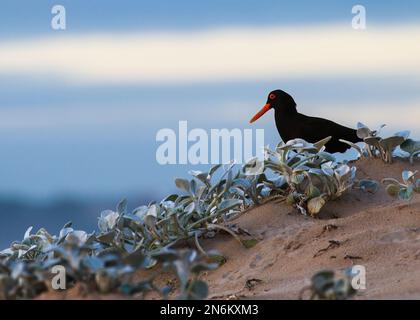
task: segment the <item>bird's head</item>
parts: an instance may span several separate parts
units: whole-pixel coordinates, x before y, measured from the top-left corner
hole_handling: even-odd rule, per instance
[[[256,114],[254,116],[250,121],[251,124],[258,119],[269,110],[273,108],[274,109],[282,112],[283,113],[296,113],[296,104],[293,98],[287,93],[281,90],[275,90],[270,92],[268,96],[267,101],[263,108]]]

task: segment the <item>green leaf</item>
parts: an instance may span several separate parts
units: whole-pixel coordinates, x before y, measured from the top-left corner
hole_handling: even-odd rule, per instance
[[[117,208],[117,212],[121,215],[125,214],[127,210],[127,200],[125,199],[123,199],[118,203]]]
[[[348,145],[356,150],[359,154],[360,155],[362,156],[363,155],[363,151],[358,145],[354,143],[343,139],[339,139],[339,141]]]
[[[322,151],[318,153],[318,156],[322,158],[327,161],[330,161],[335,162],[336,160],[336,158],[334,156],[327,152]]]
[[[197,274],[197,275],[202,272],[215,269],[220,265],[217,263],[197,263],[191,268],[191,272]]]
[[[413,194],[413,187],[411,186],[409,186],[405,188],[401,188],[398,194],[399,199],[406,201],[408,201],[412,198]]]
[[[376,192],[378,189],[379,185],[377,181],[368,179],[361,179],[358,184],[360,189],[364,191],[365,192],[372,193],[376,193]]]
[[[334,168],[334,173],[338,181],[339,180],[344,180],[348,177],[351,172],[351,168],[349,166],[342,164],[343,165],[339,165],[335,170]]]
[[[364,142],[367,144],[377,148],[380,149],[381,147],[380,143],[381,139],[382,138],[376,137],[368,137],[364,139]]]
[[[186,209],[184,209],[187,214],[192,214],[190,213],[194,212],[195,208],[195,204],[196,203],[192,202],[187,206],[184,208]]]
[[[89,268],[91,273],[93,273],[100,269],[104,267],[104,261],[101,259],[95,256],[88,256],[83,259],[83,265]]]
[[[401,136],[392,136],[387,138],[386,138],[379,141],[379,145],[385,150],[386,150],[390,153],[398,146],[404,142],[405,138]]]
[[[263,186],[260,186],[258,187],[259,193],[261,196],[261,197],[266,198],[270,195],[271,191],[271,188]]]
[[[310,199],[307,206],[308,208],[308,212],[313,216],[319,213],[322,208],[325,204],[326,202],[323,196],[318,196],[318,197]]]
[[[32,231],[33,227],[34,226],[29,226],[24,235],[24,238],[22,239],[26,239],[30,237],[30,232]]]
[[[190,190],[193,195],[195,195],[197,190],[196,191],[197,187],[197,183],[196,180],[192,179],[190,182]]]
[[[413,171],[405,170],[402,173],[402,177],[405,183],[408,183],[410,179],[411,180],[417,173],[417,171],[411,172]]]
[[[179,255],[177,251],[172,249],[171,249],[164,248],[152,254],[151,256],[158,261],[163,262],[167,262],[174,261],[178,259],[179,259]]]
[[[166,297],[168,296],[173,289],[171,286],[166,286],[164,287],[163,287],[160,291],[163,297],[165,297],[165,301],[167,299]]]
[[[232,185],[233,178],[233,174],[232,170],[229,170],[227,179],[226,180],[224,188],[224,192],[227,192],[228,190]]]
[[[189,271],[186,264],[179,260],[177,260],[173,262],[173,265],[175,268],[178,279],[182,288],[186,287],[189,277]]]
[[[410,155],[414,153],[415,152],[420,150],[420,141],[416,141],[411,139],[406,139],[400,146],[400,148],[404,151],[410,154]]]
[[[239,186],[244,190],[246,190],[250,188],[251,186],[251,181],[247,179],[241,178],[237,178],[239,179],[235,179],[232,184],[234,185],[232,186]]]
[[[102,234],[98,236],[97,235],[97,240],[102,243],[104,243],[110,245],[113,241],[115,237],[115,230],[112,230],[112,231]]]
[[[216,164],[218,165],[214,165],[209,171],[209,174],[208,174],[210,178],[211,180],[211,178],[216,171],[223,165],[219,164]]]
[[[202,182],[206,184],[208,184],[208,179],[207,181],[208,175],[209,174],[204,172],[193,170],[192,170],[188,172],[190,174]]]
[[[206,261],[211,264],[213,263],[217,263],[220,266],[224,264],[227,260],[225,256],[221,255],[222,254],[208,252],[208,254],[206,257]]]
[[[394,197],[398,196],[398,195],[400,191],[400,186],[395,184],[390,184],[386,186],[386,190],[389,195]]]
[[[329,136],[315,143],[314,142],[315,149],[316,147],[317,151],[320,151],[321,150],[323,146],[331,140],[332,136]]]
[[[63,227],[63,229],[66,228],[70,228],[72,225],[72,221],[70,221],[66,223]]]
[[[292,174],[291,178],[291,182],[297,185],[298,185],[304,181],[305,177],[303,174],[299,174],[293,173],[295,174]]]
[[[144,254],[143,249],[137,249],[126,256],[124,257],[123,262],[127,265],[129,265],[136,269],[141,268],[145,268],[150,265],[150,258]]]
[[[286,203],[289,205],[294,205],[296,202],[296,196],[295,198],[296,194],[293,192],[291,193],[289,193],[286,199]]]
[[[238,199],[224,199],[220,204],[218,207],[218,210],[223,213],[228,211],[242,204],[243,202],[242,200]]]
[[[170,201],[175,202],[177,200],[178,196],[177,194],[172,194],[168,196],[163,199],[162,202]]]
[[[151,205],[148,210],[144,218],[145,224],[150,227],[154,227],[157,221],[157,218],[158,210],[156,205]]]
[[[372,131],[366,126],[360,123],[359,124],[358,122],[357,135],[360,139],[368,138],[366,137],[372,136]],[[360,124],[360,127],[359,125]]]
[[[321,193],[319,189],[315,186],[313,184],[309,184],[305,192],[309,200],[310,199],[315,198],[321,195]]]
[[[325,270],[317,273],[311,278],[312,285],[316,293],[320,294],[324,292],[328,289],[331,288],[334,284],[334,271],[329,270]]]
[[[287,182],[284,176],[278,176],[280,177],[273,179],[275,180],[269,180],[266,178],[264,182],[272,182],[273,184],[276,189],[281,189],[287,185]]]
[[[236,195],[242,198],[246,197],[245,196],[245,194],[244,190],[238,187],[232,187],[229,189],[229,193],[233,194],[231,195]]]
[[[192,298],[195,299],[202,300],[206,298],[207,298],[209,291],[207,283],[202,280],[194,280],[192,284],[191,285],[191,290]]]
[[[400,185],[399,181],[393,178],[385,178],[380,181],[384,184],[388,183],[393,184]]]
[[[196,195],[195,195],[198,200],[200,200],[203,196],[208,188],[207,186],[203,185],[199,187],[196,193]]]
[[[417,179],[415,183],[414,184],[414,191],[420,193],[420,179]]]
[[[409,160],[412,165],[414,163],[414,159],[416,156],[420,156],[420,150],[413,152],[410,157]]]
[[[254,247],[258,242],[259,241],[253,238],[251,239],[242,239],[241,241],[244,247],[248,249]]]
[[[333,176],[334,174],[334,170],[331,166],[327,165],[323,165],[321,168],[322,173],[327,176]]]
[[[175,181],[176,186],[180,189],[188,193],[190,192],[190,185],[188,180],[180,178],[176,178]]]

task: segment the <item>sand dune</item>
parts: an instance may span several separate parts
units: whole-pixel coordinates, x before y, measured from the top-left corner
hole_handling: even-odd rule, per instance
[[[324,208],[320,220],[303,216],[285,204],[268,203],[253,209],[238,218],[233,222],[262,239],[255,247],[249,249],[241,248],[235,240],[228,236],[220,236],[215,240],[207,240],[206,249],[217,249],[227,257],[227,262],[218,269],[209,273],[206,278],[210,285],[211,298],[297,299],[300,291],[308,283],[310,278],[315,272],[323,269],[342,270],[355,264],[365,265],[367,288],[356,295],[356,299],[409,298],[420,298],[420,195],[416,194],[410,202],[403,202],[389,197],[382,185],[376,194],[367,194],[359,190],[353,190],[340,199],[330,203]],[[359,178],[369,177],[378,180],[388,177],[400,178],[403,169],[420,169],[419,161],[412,166],[407,162],[397,161],[391,165],[383,163],[379,160],[363,160],[357,162]],[[257,279],[262,281],[252,281],[251,290],[246,286],[247,280]]]

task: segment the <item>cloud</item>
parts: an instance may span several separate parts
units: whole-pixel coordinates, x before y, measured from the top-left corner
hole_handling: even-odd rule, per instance
[[[226,81],[270,79],[313,76],[317,77],[343,75],[355,76],[374,75],[420,75],[420,43],[417,39],[420,32],[420,25],[369,26],[365,31],[353,30],[350,26],[336,25],[286,28],[282,27],[218,29],[198,32],[149,33],[68,35],[64,34],[47,38],[0,42],[0,73],[43,77],[48,76],[79,84],[174,83],[212,81]]]

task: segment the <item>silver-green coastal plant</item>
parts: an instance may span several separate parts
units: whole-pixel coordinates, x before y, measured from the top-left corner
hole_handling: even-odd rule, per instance
[[[228,166],[217,180],[211,178],[221,166],[214,166],[205,175],[198,172],[192,172],[193,177],[192,181],[176,179],[176,185],[188,194],[182,195],[170,195],[160,202],[137,208],[129,213],[127,209],[126,201],[121,201],[115,211],[107,210],[101,213],[98,222],[99,232],[90,233],[72,228],[70,223],[64,226],[58,236],[51,235],[44,228],[31,235],[32,227],[26,231],[23,241],[13,243],[9,248],[0,252],[0,296],[4,298],[24,298],[33,297],[46,289],[47,277],[52,267],[57,264],[65,264],[69,282],[82,282],[103,293],[118,290],[131,293],[155,288],[151,283],[153,277],[143,283],[131,284],[130,280],[135,270],[145,268],[155,268],[159,261],[165,268],[175,270],[181,283],[180,298],[194,298],[205,297],[206,284],[196,278],[200,271],[213,267],[215,264],[200,264],[196,267],[197,254],[192,252],[183,254],[180,250],[169,249],[181,240],[195,238],[199,250],[205,254],[205,261],[219,261],[220,257],[213,252],[204,252],[197,239],[202,233],[220,229],[231,233],[239,239],[233,232],[219,224],[228,216],[239,211],[248,193],[257,201],[258,193],[250,191],[239,195],[240,181],[234,181],[240,173],[233,175],[232,166]],[[141,261],[140,265],[127,265],[124,261],[134,256],[136,261]],[[190,274],[194,277],[191,281],[184,277]],[[233,192],[229,191],[230,187],[238,188]],[[187,261],[181,263],[181,258]],[[191,267],[189,272],[185,267]],[[129,289],[133,286],[138,289]]]
[[[399,199],[409,201],[413,196],[414,192],[420,193],[420,178],[416,179],[417,171],[411,172],[413,171],[406,170],[402,172],[402,178],[403,182],[402,183],[397,180],[393,178],[386,178],[382,180],[382,183],[386,185],[386,190],[388,194],[394,197],[398,197]]]
[[[205,297],[205,284],[197,279],[198,271],[213,267],[212,261],[221,262],[220,255],[204,251],[199,242],[199,238],[213,235],[217,230],[229,233],[245,246],[249,247],[256,244],[256,239],[245,240],[243,235],[250,236],[246,231],[228,225],[230,219],[248,207],[258,204],[269,197],[280,197],[300,210],[304,214],[317,215],[327,201],[340,197],[355,184],[355,168],[343,163],[338,163],[332,155],[324,151],[324,145],[329,141],[330,137],[313,144],[298,138],[281,144],[273,151],[268,150],[263,173],[250,175],[248,169],[256,164],[254,158],[238,170],[233,164],[225,166],[220,165],[212,166],[208,172],[191,171],[191,179],[175,179],[176,186],[182,191],[181,195],[173,194],[160,201],[128,211],[126,201],[121,201],[116,209],[103,211],[98,220],[98,231],[90,233],[72,228],[70,224],[65,225],[57,237],[42,229],[33,235],[29,228],[22,241],[12,243],[11,247],[0,252],[0,291],[3,297],[31,297],[45,289],[46,274],[54,264],[65,264],[70,281],[87,283],[89,287],[102,292],[117,290],[127,293],[142,293],[150,289],[158,290],[164,297],[166,290],[155,288],[152,277],[139,283],[131,283],[133,273],[138,269],[163,267],[175,270],[179,279],[182,275],[180,293],[183,298]],[[203,259],[194,254],[173,249],[192,238]],[[186,281],[185,274],[193,278]],[[359,188],[363,189],[363,184],[359,183]]]
[[[341,139],[340,141],[349,145],[355,149],[359,153],[361,157],[367,158],[371,157],[380,158],[387,163],[392,163],[394,152],[398,146],[404,151],[408,153],[410,158],[411,164],[415,156],[420,154],[420,142],[408,138],[410,131],[404,131],[398,132],[391,136],[386,138],[383,138],[379,136],[381,130],[385,125],[380,126],[379,130],[372,130],[362,123],[357,123],[357,136],[365,142],[365,146],[360,148],[357,144]]]
[[[173,258],[180,250],[175,250],[169,255],[161,255],[162,250],[166,250],[183,240],[194,238],[200,251],[205,254],[206,261],[220,261],[220,255],[204,251],[197,241],[202,234],[219,229],[230,233],[245,245],[236,234],[220,224],[229,216],[240,211],[248,195],[258,201],[258,191],[248,190],[239,195],[242,180],[236,180],[242,175],[238,172],[234,175],[232,165],[227,167],[217,179],[212,179],[217,170],[223,166],[218,165],[211,168],[207,174],[192,171],[193,180],[176,179],[176,185],[187,193],[183,195],[170,195],[160,202],[139,207],[128,213],[126,201],[121,201],[115,211],[107,210],[101,213],[98,222],[99,232],[89,234],[84,231],[71,229],[71,224],[65,225],[58,236],[52,236],[45,229],[41,229],[35,234],[31,234],[31,227],[25,234],[23,241],[12,243],[11,247],[1,252],[0,270],[4,271],[0,278],[0,290],[4,291],[3,297],[27,297],[34,296],[35,292],[19,293],[14,294],[15,285],[22,282],[19,277],[15,277],[15,266],[25,266],[26,269],[34,267],[45,272],[57,262],[56,256],[60,255],[62,263],[66,263],[71,267],[68,273],[70,277],[88,283],[93,274],[97,289],[103,293],[123,285],[125,289],[128,285],[120,281],[119,277],[127,278],[124,271],[134,271],[127,266],[121,265],[121,270],[114,268],[110,271],[96,268],[100,263],[97,257],[110,253],[118,252],[118,259],[135,254],[145,255],[141,267],[152,268],[164,257],[172,257],[173,269],[177,270],[179,276],[185,275],[187,271],[178,269],[179,261]],[[181,297],[203,297],[204,283],[196,279],[181,289]],[[95,269],[84,269],[84,260],[90,267],[93,258],[95,263]],[[44,281],[43,277],[37,275],[30,283],[36,280]],[[163,265],[170,268],[172,264],[161,261]],[[201,290],[201,295],[193,290]],[[25,286],[25,290],[29,290],[30,286]],[[230,187],[237,188],[231,192]],[[26,271],[25,276],[30,274]]]
[[[131,295],[135,294],[144,296],[148,291],[155,291],[164,298],[168,298],[168,294],[174,289],[178,289],[178,299],[203,299],[207,296],[208,290],[207,284],[198,278],[199,274],[203,271],[215,268],[217,264],[209,263],[193,250],[164,248],[151,254],[145,254],[143,249],[135,249],[129,252],[103,243],[95,233],[89,234],[83,231],[73,229],[69,223],[63,227],[58,236],[51,235],[44,229],[40,229],[35,234],[31,234],[31,227],[27,230],[22,241],[13,243],[10,248],[0,252],[0,299],[11,299],[32,298],[44,292],[52,290],[53,267],[58,265],[64,267],[66,272],[66,288],[70,288],[77,284],[82,285],[85,293],[97,292],[104,293],[118,292],[122,294]],[[160,288],[155,283],[155,278],[163,272],[172,272],[178,279],[179,284],[178,288],[168,286]],[[155,264],[159,264],[150,271],[148,276],[138,281],[138,271],[148,269]]]
[[[216,230],[230,231],[223,225],[225,220],[243,210],[248,194],[253,194],[250,190],[239,192],[243,177],[240,171],[234,172],[234,165],[229,165],[225,168],[220,165],[215,165],[207,172],[191,171],[192,180],[177,178],[175,182],[176,186],[183,192],[181,195],[175,194],[168,196],[159,203],[153,203],[147,206],[142,206],[136,209],[130,214],[125,216],[134,231],[129,240],[132,245],[142,247],[149,252],[165,246],[170,246],[182,240],[193,238],[197,239],[203,235]],[[258,200],[258,196],[255,192],[253,200]],[[113,239],[116,234],[111,234],[108,239]],[[103,231],[112,233],[112,228],[108,231],[104,229]],[[112,222],[115,218],[109,218]],[[200,252],[202,248],[198,245]]]
[[[266,161],[265,167],[271,170],[279,176],[276,182],[266,182],[266,185],[284,194],[288,203],[296,207],[304,214],[309,213],[312,217],[318,214],[327,201],[336,199],[353,186],[355,179],[356,168],[343,163],[338,163],[332,155],[324,151],[325,145],[332,137],[328,137],[318,142],[313,144],[300,139],[295,139],[287,142],[279,144],[275,151],[267,150],[269,157]]]

